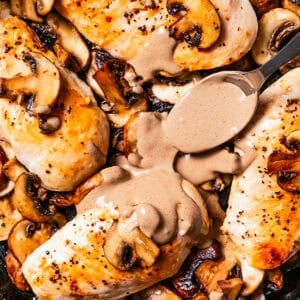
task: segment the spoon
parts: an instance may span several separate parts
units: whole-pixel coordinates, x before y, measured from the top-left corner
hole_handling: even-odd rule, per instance
[[[218,72],[204,78],[185,95],[173,108],[167,117],[164,126],[165,133],[170,143],[182,152],[189,153],[202,152],[216,147],[231,139],[239,133],[249,122],[255,113],[258,102],[259,91],[267,79],[281,66],[296,56],[300,54],[300,32],[274,56],[274,57],[265,64],[254,70],[249,72],[229,71]]]

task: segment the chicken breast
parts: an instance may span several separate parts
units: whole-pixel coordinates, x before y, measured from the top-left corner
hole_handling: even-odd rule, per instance
[[[172,44],[168,40],[156,43],[146,63],[155,61],[154,57],[166,55],[164,47],[171,47],[169,55],[174,58],[168,63],[174,62],[177,66],[177,72],[183,69],[194,70],[215,68],[226,65],[238,60],[246,54],[251,48],[255,40],[257,32],[257,19],[249,0],[234,0],[188,1],[169,1],[165,0],[159,1],[137,1],[121,0],[107,1],[87,0],[82,1],[66,0],[57,0],[56,9],[65,17],[89,40],[119,58],[127,60],[133,59],[141,51],[150,51],[141,48],[154,44],[150,37],[164,27],[176,32],[175,36],[182,34],[184,38],[174,40]],[[199,36],[200,46],[194,45],[192,41]],[[204,46],[206,38],[212,41],[208,46]],[[200,33],[194,32],[197,27]],[[216,18],[212,23],[213,14]],[[211,38],[218,32],[215,39]],[[162,63],[161,67],[166,67]],[[174,24],[175,28],[171,29]]]
[[[137,52],[139,48],[143,46],[153,31],[162,26],[167,26],[174,22],[174,18],[168,14],[166,7],[166,0],[160,1],[131,1],[127,0],[101,1],[94,0],[82,1],[64,0],[56,1],[56,9],[64,16],[75,25],[80,32],[89,40],[115,55],[126,60],[132,58]]]
[[[85,209],[79,208],[79,215],[77,216],[51,237],[48,241],[38,248],[27,258],[22,267],[23,274],[34,292],[41,300],[46,299],[85,299],[119,299],[150,286],[175,274],[180,267],[195,243],[201,241],[208,230],[209,222],[204,203],[197,191],[191,184],[187,184],[184,190],[194,202],[194,211],[197,216],[197,224],[193,224],[194,233],[190,232],[182,233],[180,229],[169,242],[159,245],[159,254],[151,265],[147,266],[138,264],[124,269],[115,266],[108,257],[115,256],[117,260],[122,262],[132,255],[128,251],[128,244],[119,241],[117,232],[113,231],[114,225],[122,223],[120,214],[121,208],[115,208],[116,203],[105,201],[101,190],[94,189],[82,202],[89,202],[93,208]],[[143,248],[146,256],[151,256],[153,247],[144,240],[140,240],[139,235],[134,234],[132,241],[136,243],[133,249],[140,258],[138,248]],[[151,189],[164,189],[161,197],[168,192],[168,186],[161,186],[152,185]],[[127,235],[131,234],[131,225],[126,222]],[[176,224],[182,222],[184,215],[176,219]],[[139,198],[147,202],[147,192],[144,198],[139,193]],[[167,225],[162,223],[162,231],[167,231]],[[173,205],[166,203],[171,210]],[[130,192],[131,197],[134,198],[134,193]],[[183,207],[186,203],[181,199]],[[121,190],[126,194],[126,190]],[[181,210],[186,213],[185,209]]]
[[[300,101],[300,69],[298,68],[286,74],[270,87],[261,95],[258,110],[255,117],[243,134],[241,141],[256,149],[257,155],[252,164],[240,175],[235,177],[232,184],[229,201],[229,206],[223,227],[223,233],[232,240],[240,256],[244,258],[250,267],[263,270],[276,268],[286,260],[293,250],[295,241],[299,240],[300,226],[300,194],[296,192],[290,192],[279,187],[277,180],[277,174],[269,174],[268,167],[269,156],[275,151],[285,153],[292,153],[282,142],[284,138],[300,129],[300,117],[299,113]],[[294,157],[295,163],[298,158]]]
[[[105,162],[109,141],[109,126],[105,114],[98,108],[92,92],[89,87],[71,72],[58,66],[60,77],[60,87],[59,94],[52,109],[54,115],[59,117],[61,123],[60,128],[52,133],[43,133],[40,127],[40,120],[22,105],[10,99],[0,98],[0,113],[2,117],[0,121],[0,138],[10,143],[19,161],[30,171],[38,175],[47,189],[61,191],[73,190],[78,184],[100,169]],[[17,17],[0,20],[0,78],[11,78],[20,74],[24,76],[31,74],[30,67],[23,62],[26,54],[36,53],[45,57],[52,63],[56,63],[56,58],[53,53],[44,49],[38,39],[25,23]],[[40,89],[46,88],[40,85]],[[53,83],[49,82],[50,88]]]

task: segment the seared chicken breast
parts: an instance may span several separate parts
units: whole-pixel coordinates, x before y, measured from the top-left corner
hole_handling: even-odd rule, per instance
[[[173,58],[168,64],[175,63],[178,67],[177,72],[183,69],[194,70],[214,68],[232,63],[238,60],[250,50],[255,40],[257,32],[257,19],[249,0],[244,0],[178,1],[167,0],[157,1],[140,1],[118,0],[108,1],[86,0],[82,1],[68,0],[58,0],[55,5],[56,9],[74,25],[88,40],[109,52],[114,56],[127,60],[133,59],[147,48],[153,46],[152,55],[144,63],[155,61],[154,57],[164,56],[165,51],[164,47],[170,47],[169,52]],[[172,36],[173,44],[167,40],[153,44],[151,40],[154,34],[163,28]]]
[[[229,201],[229,205],[223,227],[223,233],[231,239],[235,245],[240,256],[245,258],[249,266],[258,269],[273,269],[279,266],[287,259],[294,249],[295,242],[299,240],[300,228],[300,204],[299,183],[295,182],[293,187],[293,181],[299,174],[297,170],[297,164],[299,164],[299,152],[285,141],[290,139],[298,133],[298,140],[294,137],[294,145],[299,144],[300,117],[299,113],[300,101],[300,69],[298,68],[289,72],[260,95],[258,110],[253,120],[240,138],[256,151],[256,157],[250,166],[241,174],[235,177],[232,184]],[[288,190],[283,186],[290,182]],[[277,176],[286,176],[283,180]],[[279,186],[281,179],[284,185]]]
[[[136,229],[131,230],[132,224],[130,220],[123,225],[126,230],[126,238],[132,235],[131,242],[123,240],[115,229],[118,225],[122,224],[121,208],[114,203],[106,200],[101,189],[106,183],[104,174],[104,182],[89,193],[77,207],[79,214],[56,233],[45,243],[34,251],[26,260],[22,267],[23,274],[34,292],[41,299],[87,299],[120,299],[127,295],[132,294],[176,274],[193,245],[202,240],[208,230],[209,222],[204,202],[194,186],[181,181],[185,194],[178,205],[178,214],[175,218],[178,227],[174,237],[170,241],[158,245],[154,244],[153,240],[143,234],[137,233]],[[185,196],[189,196],[188,201],[193,201],[194,215],[197,220],[193,225],[191,231],[185,232],[179,223],[184,223],[184,218],[187,213],[185,209]],[[158,250],[158,254],[150,265],[139,263],[126,267],[132,258],[137,256],[144,262],[152,257],[153,253]],[[142,194],[135,194],[132,190],[128,193],[123,189],[125,199],[128,195],[132,200],[137,196],[146,203],[149,195],[145,190],[144,199]],[[145,187],[146,190],[152,189],[162,191],[161,196],[169,191],[169,186],[152,184]],[[163,233],[169,229],[162,219],[160,228]],[[172,204],[168,202],[164,204],[172,211]],[[120,189],[114,182],[114,190]],[[171,188],[176,188],[172,184]]]
[[[56,58],[52,52],[44,49],[36,36],[22,19],[15,17],[0,21],[0,76],[3,82],[18,78],[12,85],[12,95],[22,85],[22,81],[36,74],[36,68],[44,68],[43,75],[45,79],[39,79],[36,93],[43,95],[46,102],[53,97],[53,102],[48,108],[44,105],[36,106],[37,110],[33,112],[30,108],[30,99],[27,107],[21,91],[17,98],[0,97],[0,138],[9,142],[17,158],[27,169],[40,177],[44,186],[50,190],[65,191],[73,190],[78,184],[97,171],[105,163],[109,140],[109,127],[104,113],[98,108],[92,92],[86,84],[77,78],[75,74],[59,66],[55,67]],[[23,90],[31,88],[30,84],[24,84]],[[56,74],[51,74],[48,65],[55,70]],[[46,114],[39,115],[39,109],[44,110]],[[48,83],[46,76],[54,80]],[[57,94],[52,95],[52,91],[57,89]],[[35,84],[36,80],[28,82]]]

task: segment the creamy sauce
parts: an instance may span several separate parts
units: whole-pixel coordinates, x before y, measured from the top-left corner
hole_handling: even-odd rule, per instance
[[[110,173],[102,185],[91,192],[83,202],[78,206],[79,211],[85,211],[84,205],[88,201],[95,201],[101,194],[102,200],[114,203],[121,215],[119,222],[124,222],[133,216],[136,220],[136,227],[140,228],[144,234],[153,239],[157,244],[164,244],[175,238],[177,234],[184,235],[188,233],[196,239],[197,235],[202,231],[201,227],[202,223],[200,216],[201,212],[196,202],[188,196],[183,189],[182,184],[182,177],[178,174],[157,169],[145,171],[141,170],[135,174],[126,171],[120,167],[116,166],[108,169]]]
[[[244,110],[243,101],[248,101],[247,97],[256,97],[256,95],[247,96],[241,88],[235,86],[231,83],[216,79],[212,81],[203,81],[195,86],[192,90],[177,103],[169,115],[152,112],[146,112],[140,113],[134,126],[136,138],[136,152],[128,154],[128,158],[120,157],[116,162],[116,166],[102,170],[104,180],[103,184],[88,194],[77,207],[79,213],[95,206],[100,206],[103,201],[113,203],[115,208],[119,211],[118,226],[118,233],[124,236],[131,230],[137,228],[158,244],[165,244],[180,236],[187,235],[191,238],[192,244],[201,243],[203,234],[207,234],[209,227],[209,221],[205,203],[199,191],[192,184],[199,185],[215,178],[221,173],[226,174],[234,174],[240,172],[244,165],[242,160],[248,155],[243,143],[240,152],[231,152],[225,148],[218,149],[196,154],[187,153],[198,151],[200,144],[200,149],[223,138],[223,135],[241,125],[231,122],[232,115],[236,115],[243,119]],[[212,105],[219,105],[225,110],[219,115],[211,115]],[[199,122],[203,122],[208,125],[202,130],[198,130]],[[255,158],[251,156],[246,163],[246,166]],[[224,107],[223,101],[228,101],[228,105]],[[220,122],[215,122],[217,117]]]
[[[225,149],[221,149],[207,152],[199,154],[188,154],[180,155],[176,161],[175,169],[186,179],[190,182],[196,185],[199,185],[210,180],[215,179],[218,173],[231,174],[235,174],[239,172],[241,168],[241,156],[237,153],[231,153]]]
[[[229,82],[226,82],[222,76],[218,76],[202,80],[172,109],[167,119],[164,127],[166,135],[169,139],[171,144],[184,153],[196,153],[211,149],[220,144],[235,136],[246,124],[245,120],[249,120],[249,111],[256,107],[257,99],[257,93],[253,93],[248,95],[239,87]]]
[[[144,81],[152,79],[154,74],[159,71],[163,71],[174,74],[179,72],[183,70],[174,62],[173,57],[173,52],[176,45],[176,41],[169,36],[169,31],[163,27],[160,27],[159,29],[153,32],[145,45],[139,49],[138,53],[131,59],[127,62],[134,66],[136,73],[142,77]]]

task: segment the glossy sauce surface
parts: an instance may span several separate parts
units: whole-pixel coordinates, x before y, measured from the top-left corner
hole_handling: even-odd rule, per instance
[[[230,118],[234,114],[242,118],[245,111],[241,101],[247,101],[249,97],[256,97],[256,95],[247,96],[241,88],[218,79],[207,81],[203,80],[175,105],[169,115],[152,112],[144,112],[139,114],[135,128],[136,150],[129,154],[127,158],[122,157],[117,160],[117,166],[101,170],[105,181],[101,186],[93,190],[78,206],[78,211],[82,212],[97,205],[101,206],[102,201],[111,202],[121,215],[118,220],[119,228],[119,234],[127,234],[121,228],[128,230],[138,228],[147,236],[152,239],[158,244],[168,243],[178,236],[189,235],[193,243],[201,242],[202,235],[208,232],[208,217],[204,200],[195,186],[216,178],[220,173],[233,174],[240,172],[244,165],[240,153],[230,151],[226,148],[220,148],[192,155],[188,152],[199,152],[210,143],[218,141],[240,124],[232,123]],[[210,110],[214,104],[225,106],[215,101],[216,96],[221,101],[228,101],[229,103],[220,115],[211,117]],[[210,125],[198,131],[200,121]],[[250,161],[255,157],[249,158],[246,152],[241,150]],[[210,121],[217,118],[219,122]]]

